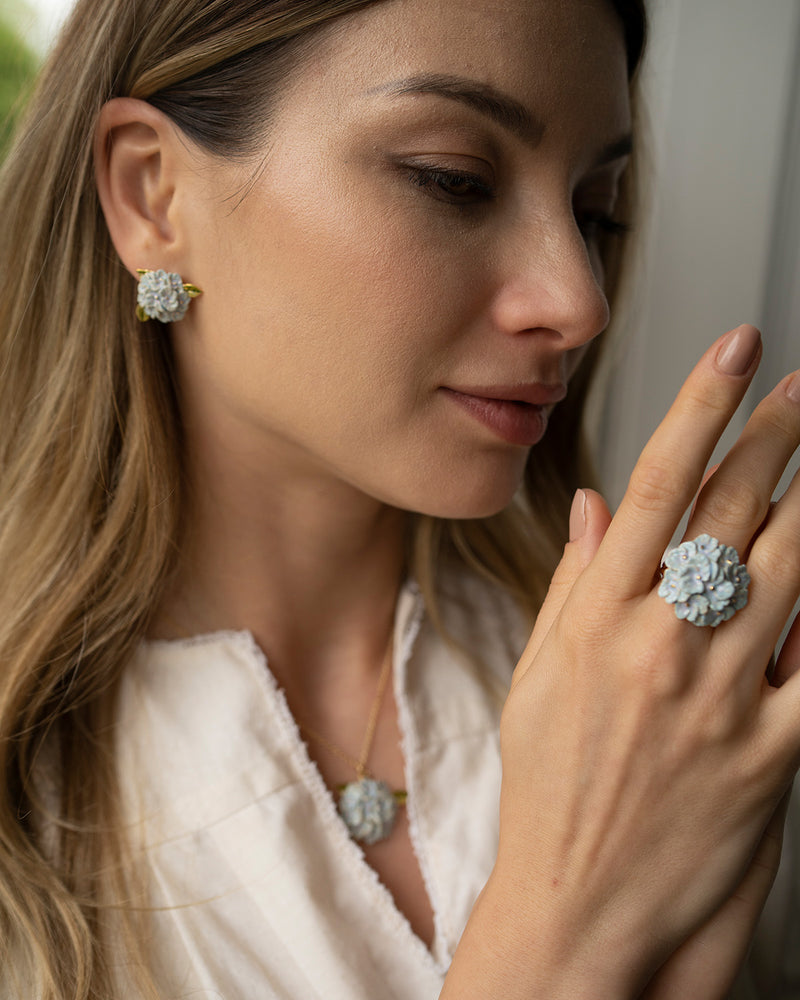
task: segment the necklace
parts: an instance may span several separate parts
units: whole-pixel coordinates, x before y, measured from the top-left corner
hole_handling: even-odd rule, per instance
[[[355,758],[321,734],[298,722],[298,727],[305,736],[309,737],[346,763],[355,770],[357,780],[339,786],[338,811],[352,838],[367,845],[371,845],[385,839],[391,834],[399,806],[406,804],[407,794],[405,790],[392,791],[386,783],[373,777],[366,767],[373,742],[379,714],[392,665],[393,630],[392,630],[382,665],[375,697],[372,704],[359,756]],[[184,639],[192,635],[166,613],[163,617]]]
[[[325,737],[305,725],[298,723],[301,732],[347,763],[356,772],[356,780],[339,787],[338,811],[352,838],[367,845],[374,844],[388,837],[393,829],[398,807],[406,802],[407,794],[404,790],[392,791],[386,783],[373,777],[367,769],[367,763],[374,739],[378,717],[392,665],[392,638],[387,648],[358,758],[352,756]]]

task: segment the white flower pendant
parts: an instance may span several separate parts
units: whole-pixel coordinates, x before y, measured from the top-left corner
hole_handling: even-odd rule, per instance
[[[371,845],[388,837],[392,831],[397,812],[398,804],[397,798],[385,782],[365,777],[357,781],[349,783],[342,789],[338,804],[338,811],[353,838],[367,845]]]

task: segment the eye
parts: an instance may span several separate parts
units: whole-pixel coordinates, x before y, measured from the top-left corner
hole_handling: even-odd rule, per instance
[[[593,242],[598,240],[603,236],[622,236],[629,232],[631,227],[623,221],[615,219],[610,213],[585,211],[576,215],[577,224],[586,242]]]
[[[414,167],[409,170],[409,179],[417,186],[424,189],[430,196],[438,200],[457,205],[474,204],[491,200],[496,196],[492,184],[479,175],[467,172],[450,170],[438,167]]]

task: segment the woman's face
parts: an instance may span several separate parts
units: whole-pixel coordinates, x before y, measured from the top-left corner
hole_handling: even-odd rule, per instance
[[[609,321],[597,242],[613,214],[618,183],[627,161],[631,127],[622,28],[607,0],[387,0],[331,24],[289,81],[255,163],[234,163],[200,155],[194,163],[186,278],[204,288],[175,340],[190,432],[229,449],[231,460],[249,460],[268,477],[330,478],[393,506],[448,517],[485,516],[507,505],[519,483],[529,450],[544,435],[549,411],[563,396],[582,351]]]

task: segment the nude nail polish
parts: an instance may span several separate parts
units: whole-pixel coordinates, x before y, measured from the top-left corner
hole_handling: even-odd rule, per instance
[[[571,507],[569,521],[569,537],[570,541],[575,541],[581,537],[585,533],[586,527],[586,517],[585,513],[586,499],[586,494],[582,489],[578,489],[575,494]]]
[[[800,403],[800,373],[796,373],[786,382],[784,389],[786,396],[795,403]]]
[[[743,375],[749,370],[758,351],[760,343],[760,333],[754,326],[744,325],[731,332],[719,350],[716,363],[720,370],[730,375]]]

